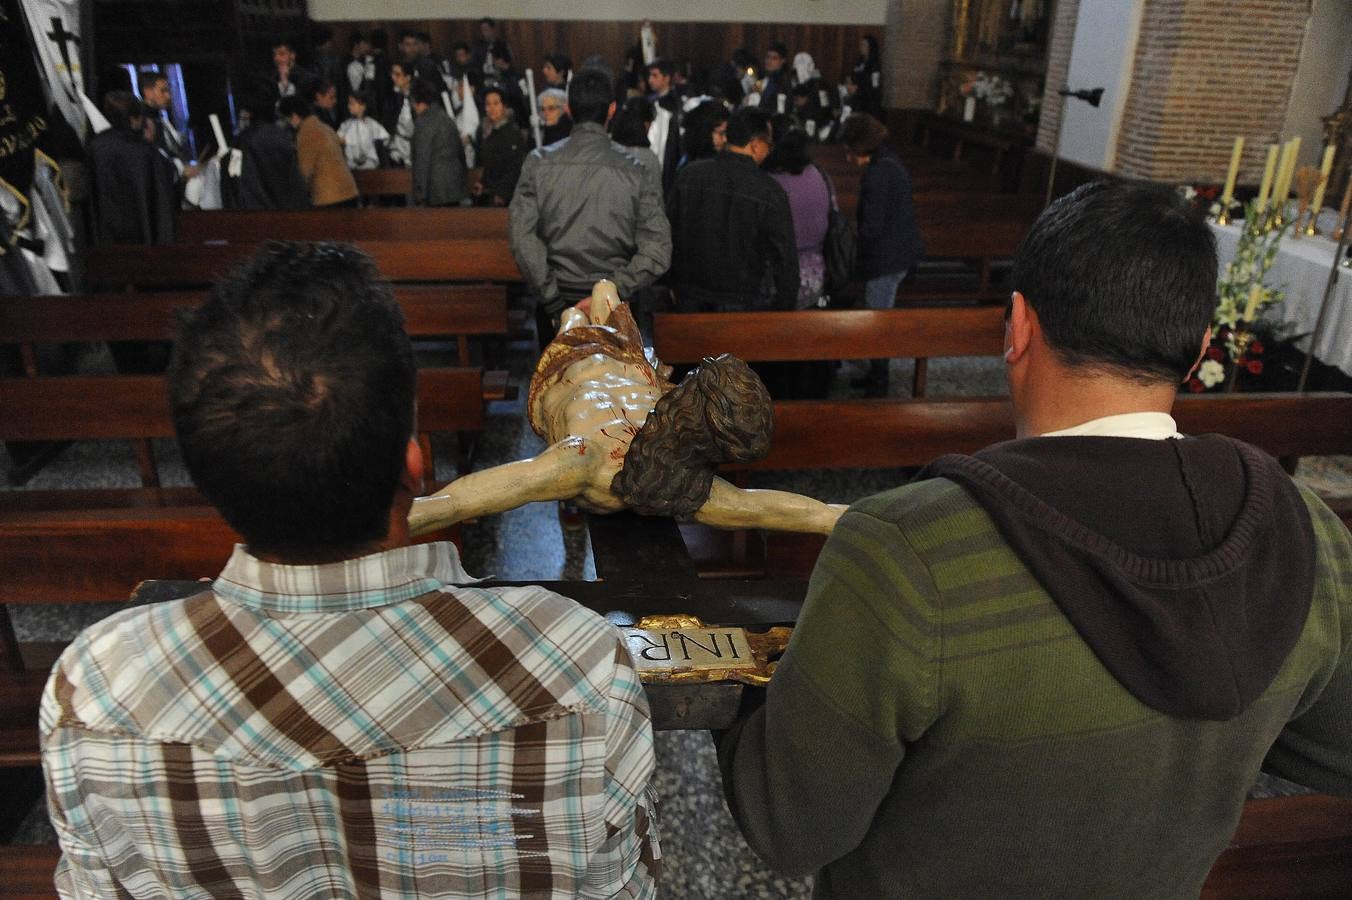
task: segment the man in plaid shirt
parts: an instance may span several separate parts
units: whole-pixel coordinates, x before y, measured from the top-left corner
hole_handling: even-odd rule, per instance
[[[345,246],[274,244],[216,288],[206,305],[183,324],[170,376],[173,411],[185,462],[202,492],[245,538],[211,588],[189,599],[126,610],[84,631],[57,663],[44,695],[41,724],[50,813],[64,851],[56,882],[62,897],[366,898],[371,897],[653,897],[658,855],[650,782],[654,761],[646,697],[617,633],[600,616],[541,588],[478,588],[449,543],[410,546],[405,519],[424,472],[414,432],[415,367],[400,311],[368,258]]]

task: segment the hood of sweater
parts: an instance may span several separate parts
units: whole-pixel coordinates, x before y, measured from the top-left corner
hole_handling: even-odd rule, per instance
[[[1218,435],[1158,441],[1115,437],[1063,436],[1017,440],[995,445],[972,456],[941,456],[917,477],[946,477],[963,485],[986,510],[1012,548],[1112,675],[1141,702],[1172,716],[1223,721],[1239,715],[1268,687],[1301,633],[1311,604],[1314,576],[1314,535],[1309,513],[1295,485],[1272,458],[1250,446]]]

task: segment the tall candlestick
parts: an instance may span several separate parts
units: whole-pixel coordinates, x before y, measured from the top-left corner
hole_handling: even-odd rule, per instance
[[[1279,151],[1278,144],[1272,144],[1268,147],[1265,167],[1257,200],[1257,207],[1260,213],[1266,209],[1274,179]]]
[[[1325,147],[1320,169],[1320,181],[1315,190],[1311,203],[1312,216],[1311,221],[1312,226],[1317,218],[1322,206],[1335,155],[1335,147],[1331,143]]]
[[[1244,313],[1242,319],[1245,323],[1253,323],[1257,308],[1263,290],[1261,283],[1254,283],[1251,287]]]
[[[1280,170],[1279,183],[1274,192],[1273,202],[1279,218],[1284,216],[1286,204],[1289,198],[1290,189],[1297,163],[1301,137],[1294,137],[1288,143],[1283,155],[1283,164]]]
[[[1222,195],[1221,200],[1222,211],[1227,210],[1233,199],[1233,194],[1245,141],[1242,136],[1237,136],[1234,140],[1232,152]]]

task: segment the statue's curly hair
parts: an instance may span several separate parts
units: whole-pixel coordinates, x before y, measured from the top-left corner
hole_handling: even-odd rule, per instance
[[[707,358],[675,388],[661,397],[628,448],[622,469],[612,478],[611,491],[638,513],[688,519],[707,501],[717,465],[724,462],[750,462],[763,457],[768,451],[773,430],[773,409],[771,399],[759,377],[741,360],[726,354],[713,359]]]

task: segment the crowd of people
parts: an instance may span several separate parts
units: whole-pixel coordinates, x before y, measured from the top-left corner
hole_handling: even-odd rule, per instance
[[[392,166],[411,170],[411,203],[428,207],[472,205],[510,207],[512,249],[538,306],[541,341],[549,340],[559,310],[587,295],[598,278],[610,278],[632,302],[645,329],[650,311],[668,305],[683,312],[825,307],[841,278],[830,279],[823,250],[829,222],[838,208],[832,179],[810,159],[813,145],[838,141],[863,168],[858,207],[859,275],[869,307],[888,308],[899,284],[924,251],[911,206],[909,174],[892,151],[882,122],[876,41],[861,39],[857,60],[839,90],[824,79],[810,54],[772,43],[758,68],[744,49],[713,70],[630,53],[618,74],[599,56],[577,65],[562,52],[545,56],[533,97],[494,21],[485,18],[476,41],[455,43],[448,57],[435,52],[427,33],[404,31],[391,51],[383,32],[354,33],[344,57],[323,34],[309,70],[299,65],[293,40],[277,40],[269,68],[240,92],[239,125],[220,183],[227,204],[250,210],[354,206],[360,201],[352,171]],[[170,211],[198,169],[164,112],[169,98],[163,74],[142,75],[139,102],[129,94],[108,95],[105,105],[121,134],[105,140],[125,154],[131,111],[144,110],[137,127],[157,147],[162,178],[179,186],[153,192]],[[763,367],[776,395],[819,393],[828,382],[804,367]],[[138,237],[136,221],[126,228],[99,232],[120,242],[159,241],[164,227]],[[870,395],[887,393],[887,363],[877,361],[862,384]]]

